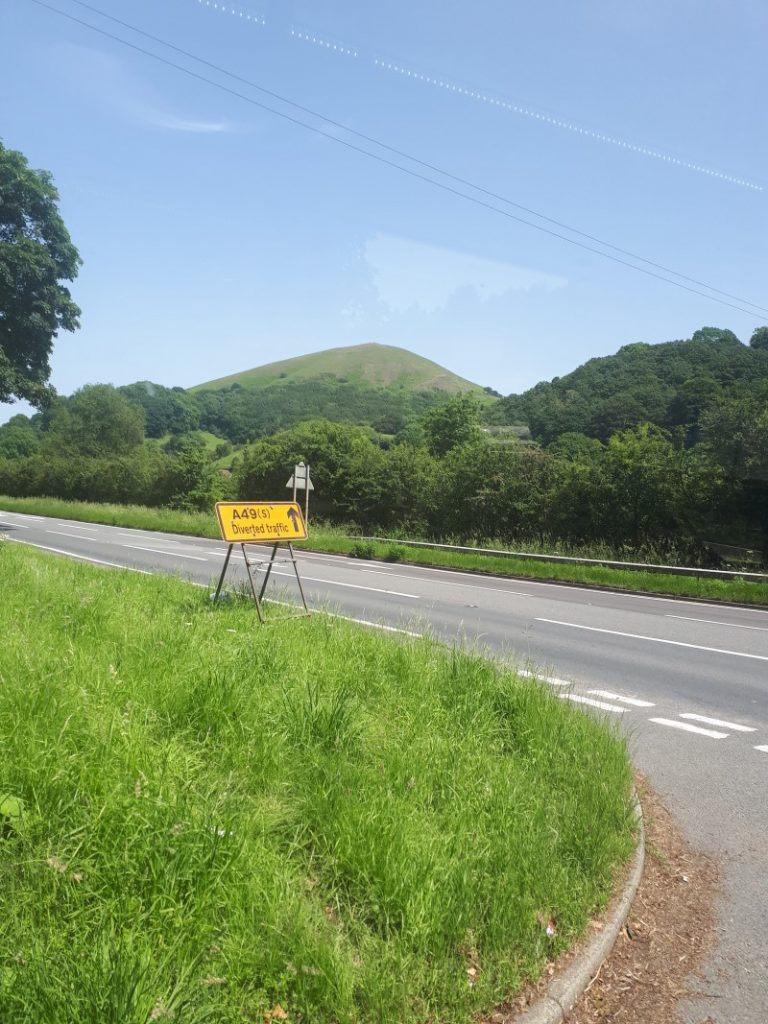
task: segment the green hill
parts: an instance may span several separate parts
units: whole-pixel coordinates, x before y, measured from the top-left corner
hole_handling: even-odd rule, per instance
[[[335,378],[342,383],[355,383],[359,386],[416,391],[436,390],[451,393],[474,391],[480,395],[484,394],[483,387],[460,377],[434,362],[401,348],[373,343],[335,348],[268,364],[195,386],[189,391],[216,390],[226,389],[236,384],[244,388],[256,388],[310,381],[320,378]]]
[[[471,392],[490,404],[498,401],[481,387],[452,373],[440,365],[401,348],[370,343],[343,348],[335,348],[270,364],[201,384],[188,391],[198,410],[200,427],[238,443],[272,434],[304,420],[318,417],[370,426],[382,434],[395,434],[409,422],[453,394]]]
[[[570,373],[539,384],[520,395],[511,395],[501,400],[497,412],[507,423],[527,423],[534,438],[544,445],[568,432],[582,433],[606,441],[614,432],[646,422],[668,429],[683,428],[689,443],[696,443],[701,415],[726,401],[753,399],[761,403],[768,401],[768,330],[758,329],[747,347],[729,330],[707,327],[695,332],[691,339],[655,344],[637,343],[626,345],[613,355],[591,359]]]

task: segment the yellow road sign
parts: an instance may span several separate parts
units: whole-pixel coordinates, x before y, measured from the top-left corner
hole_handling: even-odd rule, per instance
[[[222,537],[228,543],[250,543],[301,540],[308,537],[306,526],[298,503],[290,502],[260,503],[248,502],[218,502],[215,507]]]

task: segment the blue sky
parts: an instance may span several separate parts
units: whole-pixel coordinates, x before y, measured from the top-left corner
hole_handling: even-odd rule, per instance
[[[614,0],[530,2],[399,0],[376,6],[347,0],[252,0],[224,5],[202,0],[95,0],[94,7],[339,123],[337,128],[130,31],[71,0],[45,0],[52,6],[330,134],[330,140],[26,0],[8,0],[0,11],[0,139],[55,176],[65,221],[85,263],[72,291],[83,312],[81,331],[55,340],[52,382],[65,395],[86,383],[150,380],[184,387],[272,361],[330,347],[374,341],[404,347],[507,395],[634,341],[658,342],[687,337],[704,324],[730,327],[745,342],[768,313],[735,310],[616,263],[353,151],[336,140],[347,140],[506,211],[599,249],[599,245],[358,139],[343,128],[363,133],[516,203],[745,300],[767,306],[765,45],[768,9],[760,0],[647,0],[642,6]],[[0,420],[26,408],[0,405]]]

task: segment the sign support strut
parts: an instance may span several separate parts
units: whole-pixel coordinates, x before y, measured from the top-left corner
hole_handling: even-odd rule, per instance
[[[304,611],[304,614],[282,616],[281,618],[289,618],[302,617],[311,615],[311,611],[308,606],[298,568],[297,560],[291,542],[286,542],[288,551],[288,558],[282,558],[278,557],[281,542],[276,542],[273,546],[269,559],[249,561],[244,543],[240,544],[253,597],[259,619],[263,625],[266,621],[263,606],[264,596],[271,572],[274,565],[279,562],[292,562]],[[213,598],[214,603],[219,600],[235,543],[229,543],[227,552],[221,574]],[[265,568],[264,577],[257,593],[257,585],[254,573]]]

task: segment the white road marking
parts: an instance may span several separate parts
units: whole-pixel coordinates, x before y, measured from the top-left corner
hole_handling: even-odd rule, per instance
[[[728,734],[692,725],[685,722],[663,718],[650,718],[649,721],[666,726],[706,736],[717,739],[727,738]]]
[[[182,542],[163,534],[156,532],[136,529],[130,532],[117,533],[117,538],[132,540],[140,539],[149,540],[153,540],[156,542],[162,542],[177,546],[182,546]]]
[[[301,575],[302,582],[306,581],[317,582],[325,585],[349,588],[385,594],[417,600],[422,600],[419,595],[408,594],[380,588],[376,588],[337,581],[331,581],[319,578]],[[271,575],[295,578],[294,572],[288,572],[273,570]]]
[[[8,525],[13,525],[14,528],[20,528],[27,529],[31,528],[30,526],[19,523],[14,522]]]
[[[72,539],[76,536],[70,532],[65,532],[52,529],[48,529],[43,532],[51,534],[62,536]],[[81,539],[90,539],[88,538],[78,538]]]
[[[423,634],[392,626],[367,620],[346,616],[334,613],[323,612],[322,614],[332,618],[337,618],[354,623],[383,630],[389,632],[401,633],[416,638],[421,638]]]
[[[554,677],[548,677],[538,673],[536,673],[526,669],[519,669],[517,674],[526,678],[533,678],[554,686],[569,686],[573,685],[572,682]]]
[[[768,753],[768,745],[759,745],[754,748],[755,749],[759,751]]]
[[[704,623],[721,625],[738,628],[768,632],[768,627],[762,627],[746,625],[730,622],[676,615],[667,613],[664,617]]]
[[[756,732],[756,728],[751,727],[705,716],[693,713],[681,713],[679,718],[696,721],[711,725],[730,729],[735,731],[746,732]]]
[[[643,700],[636,698],[629,697],[614,693],[610,691],[598,689],[590,689],[588,693],[611,700],[615,700],[635,707],[646,708],[655,706],[654,702]]]
[[[456,581],[451,581],[449,585],[481,590],[492,593],[501,593],[519,596],[532,597],[533,595],[504,588],[498,588],[469,583],[463,583]],[[414,582],[420,582],[419,577],[407,574],[389,572],[388,570],[362,569],[362,572],[385,575],[397,578],[404,578]]]
[[[34,520],[41,521],[45,521],[49,517],[45,517],[27,513],[20,513],[16,512],[4,511],[3,514],[5,515],[22,516],[26,518],[30,518]]]
[[[537,621],[606,634],[661,643],[691,649],[763,661],[768,661],[768,656],[759,655],[705,646],[643,635],[573,623],[545,618],[536,618]]]
[[[317,612],[313,611],[311,615],[322,615],[331,618],[336,618],[365,626],[383,630],[383,631],[401,633],[416,638],[422,638],[423,634],[373,621],[361,619],[343,615],[339,613],[333,613],[325,611],[321,611]],[[279,600],[272,598],[265,598],[264,603],[275,604],[292,608],[300,608],[299,604]],[[188,581],[199,587],[208,587],[208,585],[195,582],[196,581]]]
[[[595,700],[575,694],[570,693],[566,694],[564,693],[557,695],[562,699],[569,700],[576,703],[583,704],[603,710],[618,713],[622,713],[626,710],[621,707],[601,701]]]
[[[43,545],[31,542],[25,542],[15,538],[7,538],[11,541],[40,549],[60,554],[70,557],[82,560],[91,563],[113,567],[142,574],[153,575],[152,572],[134,567],[112,562],[74,553],[70,551]]]
[[[99,532],[99,528],[97,527],[82,525],[76,522],[59,522],[55,525],[92,532]]]
[[[198,556],[183,554],[177,551],[173,551],[158,549],[132,544],[121,544],[121,546],[149,552],[162,554],[167,556],[201,561],[205,562],[208,559]]]

